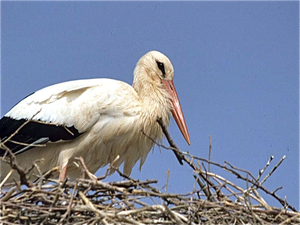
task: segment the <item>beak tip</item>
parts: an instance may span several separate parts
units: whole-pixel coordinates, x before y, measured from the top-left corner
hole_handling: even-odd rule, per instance
[[[189,135],[186,139],[186,141],[190,147],[191,142],[190,139]]]

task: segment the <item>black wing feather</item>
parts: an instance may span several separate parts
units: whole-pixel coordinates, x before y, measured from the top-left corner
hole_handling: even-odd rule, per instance
[[[74,126],[68,127],[62,125],[58,125],[49,123],[45,123],[40,121],[29,121],[28,123],[26,119],[21,119],[19,120],[4,116],[0,121],[0,136],[1,142],[5,141],[8,138],[15,133],[18,128],[23,124],[27,122],[27,124],[22,127],[11,139],[4,144],[8,147],[12,152],[17,154],[23,152],[19,150],[26,148],[25,149],[27,150],[33,147],[25,148],[26,146],[11,142],[10,140],[18,142],[28,144],[40,144],[48,142],[48,141],[55,142],[62,140],[66,141],[74,139],[81,135],[78,131]],[[5,151],[4,149],[0,149],[0,156],[4,155]]]

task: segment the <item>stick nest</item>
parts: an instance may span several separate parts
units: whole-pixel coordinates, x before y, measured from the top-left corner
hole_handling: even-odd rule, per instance
[[[191,176],[195,177],[195,184],[193,190],[185,194],[169,193],[156,187],[157,180],[148,180],[142,181],[133,179],[123,174],[111,165],[103,177],[96,177],[88,171],[82,158],[78,158],[78,165],[82,168],[83,176],[72,182],[67,179],[63,182],[49,178],[44,174],[40,174],[38,180],[33,183],[26,179],[26,171],[18,167],[16,160],[11,154],[11,164],[13,169],[17,170],[20,175],[20,180],[15,182],[11,188],[4,188],[7,184],[4,180],[0,185],[1,190],[0,197],[0,224],[91,224],[300,224],[300,213],[284,199],[280,199],[275,193],[279,188],[274,191],[270,191],[263,186],[264,182],[268,179],[284,159],[284,157],[273,168],[270,173],[263,177],[266,169],[270,164],[273,158],[271,157],[262,171],[255,177],[247,171],[233,166],[227,162],[223,165],[180,151],[170,137],[168,131],[163,130],[171,147],[159,146],[173,151],[180,163],[184,162],[193,169]],[[210,171],[212,166],[221,168],[236,177],[234,182]],[[112,182],[103,182],[110,169],[114,169],[120,176],[120,181]],[[281,204],[281,208],[273,207],[267,204],[260,194],[261,192],[272,197]],[[243,181],[243,188],[237,185],[237,180]]]

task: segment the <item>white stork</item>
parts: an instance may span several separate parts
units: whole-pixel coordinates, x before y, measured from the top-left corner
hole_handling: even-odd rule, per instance
[[[154,146],[153,140],[161,140],[163,135],[162,131],[156,120],[161,117],[165,125],[169,125],[171,112],[183,135],[189,145],[190,139],[178,97],[173,83],[174,69],[169,59],[161,53],[156,51],[151,51],[143,56],[138,62],[134,71],[134,80],[132,86],[120,81],[103,78],[71,81],[57,84],[42,89],[25,98],[10,110],[0,121],[0,136],[2,144],[11,149],[16,156],[18,164],[24,168],[29,168],[36,159],[43,159],[38,165],[42,173],[52,168],[59,166],[60,170],[59,180],[63,180],[67,174],[72,180],[79,176],[80,171],[73,162],[75,157],[82,156],[90,172],[94,173],[101,167],[113,162],[119,156],[118,160],[114,162],[114,166],[118,167],[124,162],[124,173],[129,175],[136,162],[140,159],[140,169],[143,164],[149,152]],[[1,181],[11,169],[9,164],[1,162]],[[7,138],[11,136],[25,121],[26,123],[12,138],[5,142]],[[3,146],[0,150],[0,156],[4,156],[5,152]],[[42,144],[45,146],[27,146],[31,144],[37,145]],[[16,174],[12,174],[11,178],[16,178]],[[31,179],[37,178],[32,175]]]

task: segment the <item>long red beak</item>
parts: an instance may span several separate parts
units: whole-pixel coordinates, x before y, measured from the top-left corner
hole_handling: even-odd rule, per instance
[[[162,82],[166,91],[168,92],[171,97],[171,100],[173,107],[171,111],[174,118],[182,134],[189,145],[190,145],[190,139],[186,124],[184,117],[179,100],[177,94],[174,84],[172,80],[162,80]]]

